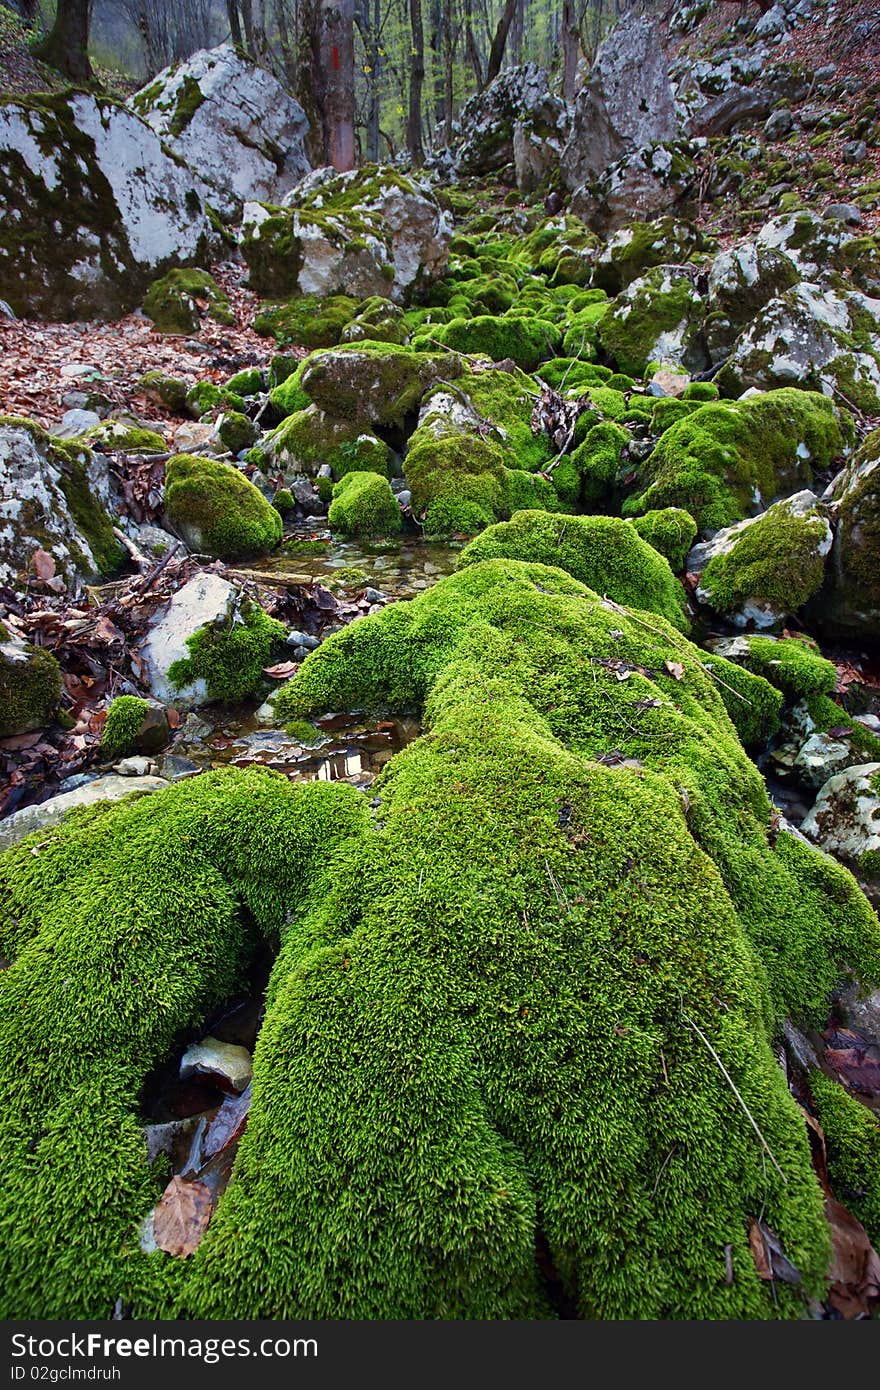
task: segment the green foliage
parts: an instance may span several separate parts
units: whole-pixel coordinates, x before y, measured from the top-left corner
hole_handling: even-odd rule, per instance
[[[149,707],[145,699],[134,696],[117,696],[109,706],[101,740],[102,753],[109,759],[114,759],[132,752]]]
[[[880,1243],[880,1121],[859,1099],[848,1094],[841,1084],[816,1071],[811,1078],[810,1086],[816,1113],[825,1135],[829,1175],[836,1197],[862,1222],[873,1245]]]
[[[228,326],[235,322],[227,297],[209,272],[203,270],[186,268],[173,270],[151,284],[144,300],[143,310],[154,323],[158,332],[172,334],[190,334],[198,332],[200,325],[200,313],[198,301],[207,301],[206,311],[211,319]]]
[[[0,950],[12,962],[0,981],[0,1080],[4,1097],[0,1149],[4,1178],[0,1195],[0,1302],[3,1317],[110,1318],[116,1299],[147,1310],[183,1266],[162,1253],[146,1257],[138,1248],[138,1226],[162,1194],[161,1176],[149,1168],[137,1104],[143,1083],[186,1037],[201,1036],[205,1018],[240,990],[259,935],[278,941],[290,906],[305,904],[335,846],[364,827],[367,804],[349,786],[320,783],[295,787],[275,773],[255,769],[212,772],[150,796],[72,811],[60,826],[37,832],[0,857]]]
[[[265,682],[263,668],[269,664],[277,646],[284,641],[286,634],[283,624],[270,617],[256,604],[244,600],[236,612],[198,629],[187,641],[190,656],[172,663],[168,677],[176,687],[181,688],[204,679],[210,701],[234,702],[246,699],[257,691]]]
[[[354,471],[346,474],[334,487],[328,518],[331,529],[352,536],[394,535],[402,529],[402,518],[400,508],[392,492],[386,477],[370,471]]]
[[[697,525],[689,513],[679,508],[671,507],[648,512],[633,519],[633,523],[639,535],[650,545],[667,559],[674,573],[678,574],[684,570],[688,553],[697,535]]]
[[[825,574],[824,560],[820,547],[827,536],[827,523],[817,512],[797,513],[782,501],[743,528],[732,540],[731,548],[713,556],[700,578],[700,589],[716,612],[731,612],[750,602],[766,603],[781,613],[795,613],[821,586]]]
[[[175,455],[166,466],[165,504],[170,524],[182,534],[191,548],[225,560],[268,553],[281,539],[282,530],[279,516],[254,485],[235,468],[225,463],[201,455]]]
[[[724,527],[754,512],[756,492],[766,500],[811,484],[814,473],[827,468],[845,445],[839,414],[830,400],[819,394],[785,387],[740,401],[708,403],[664,433],[644,467],[645,491],[628,501],[624,510],[634,514],[668,506],[682,507],[692,513],[700,529]]]
[[[62,688],[61,672],[57,661],[51,653],[41,648],[27,644],[22,646],[9,642],[7,630],[0,623],[0,738],[36,731],[50,722],[58,703]]]
[[[672,625],[686,631],[684,591],[674,578],[667,562],[638,535],[631,523],[618,518],[601,516],[554,516],[542,511],[519,511],[509,522],[492,526],[469,543],[458,558],[458,568],[493,559],[511,559],[558,566],[589,588],[629,607],[662,614]]]

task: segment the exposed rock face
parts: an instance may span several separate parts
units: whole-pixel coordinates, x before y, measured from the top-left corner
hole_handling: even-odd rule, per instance
[[[148,283],[174,264],[193,263],[205,254],[209,233],[199,181],[165,153],[156,133],[134,113],[107,99],[79,93],[24,103],[8,101],[0,106],[0,292],[18,315],[67,320],[114,317],[137,306]]]
[[[13,584],[28,571],[34,551],[40,548],[50,552],[56,563],[58,576],[68,584],[111,572],[121,559],[107,511],[111,499],[107,458],[84,448],[58,444],[29,422],[10,421],[0,426],[0,583]]]
[[[524,191],[532,191],[558,161],[568,133],[570,113],[564,102],[551,95],[546,71],[530,63],[504,71],[484,92],[472,96],[465,105],[457,124],[461,133],[453,152],[456,170],[462,175],[486,175],[514,162],[517,186]]]
[[[174,663],[190,656],[186,640],[202,627],[229,618],[236,603],[238,592],[234,586],[217,574],[203,572],[196,576],[175,593],[163,615],[151,630],[142,651],[151,691],[157,699],[182,711],[195,708],[208,702],[207,684],[201,678],[180,690],[170,681],[168,673]]]
[[[674,211],[687,198],[694,183],[693,157],[697,147],[695,142],[673,144],[661,143],[647,146],[623,157],[605,170],[599,178],[576,189],[570,200],[570,210],[600,234],[606,235],[637,220],[649,220]]]
[[[429,190],[394,170],[372,166],[340,175],[331,169],[316,170],[286,196],[282,210],[254,202],[245,205],[242,249],[249,266],[251,286],[260,293],[281,298],[297,294],[331,295],[344,292],[360,299],[380,295],[401,302],[440,276],[448,263],[448,246],[452,233],[452,216],[441,209]]]
[[[569,189],[596,179],[614,162],[653,143],[672,141],[678,130],[673,95],[659,33],[649,20],[631,13],[618,23],[600,48],[586,84],[575,102],[571,136],[562,156],[562,172]]]
[[[844,859],[876,881],[880,878],[880,763],[875,762],[851,767],[829,779],[820,790],[816,803],[802,825],[802,832],[828,852]]]
[[[230,42],[216,48],[195,53],[183,63],[169,66],[132,99],[131,105],[157,133],[165,144],[201,178],[220,212],[232,214],[246,200],[276,203],[311,169],[303,140],[310,124],[300,104],[284,90],[272,74],[245,59]]]

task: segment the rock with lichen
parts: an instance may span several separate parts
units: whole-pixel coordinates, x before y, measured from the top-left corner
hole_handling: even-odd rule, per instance
[[[49,722],[57,705],[62,688],[61,673],[57,662],[50,652],[27,643],[9,632],[4,625],[0,623],[0,738],[28,733],[41,728]]]

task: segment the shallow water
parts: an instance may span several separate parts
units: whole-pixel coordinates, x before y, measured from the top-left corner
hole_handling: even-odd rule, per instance
[[[428,542],[413,536],[390,542],[342,541],[331,536],[328,530],[302,530],[289,537],[294,544],[253,565],[255,571],[304,576],[320,580],[333,587],[347,580],[346,570],[357,569],[365,576],[351,584],[353,588],[370,586],[395,599],[404,599],[424,590],[454,570],[457,557],[466,542]],[[313,542],[322,547],[320,554],[303,554],[298,550],[296,542]]]

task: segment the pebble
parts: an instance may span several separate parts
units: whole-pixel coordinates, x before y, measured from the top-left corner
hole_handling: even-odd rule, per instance
[[[205,1076],[218,1083],[222,1089],[240,1094],[251,1080],[253,1066],[251,1054],[246,1048],[221,1041],[214,1037],[210,1036],[188,1048],[180,1061],[180,1076],[183,1081],[194,1075]]]
[[[119,775],[125,777],[139,777],[156,775],[158,771],[157,763],[153,760],[143,756],[130,756],[122,759],[114,765],[114,771]]]

